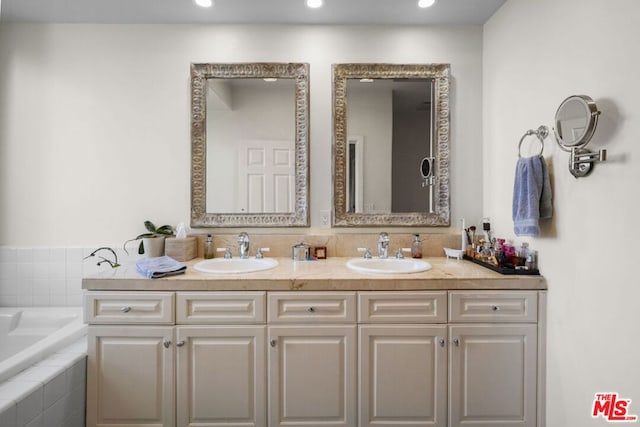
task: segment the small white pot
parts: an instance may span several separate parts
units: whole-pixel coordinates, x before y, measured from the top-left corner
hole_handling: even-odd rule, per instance
[[[164,255],[165,251],[165,236],[157,236],[153,237],[143,238],[144,254],[147,257],[159,257]]]

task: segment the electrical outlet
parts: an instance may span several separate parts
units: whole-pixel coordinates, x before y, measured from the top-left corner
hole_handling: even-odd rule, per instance
[[[320,227],[323,228],[330,228],[331,226],[331,211],[329,210],[321,210],[320,213]]]

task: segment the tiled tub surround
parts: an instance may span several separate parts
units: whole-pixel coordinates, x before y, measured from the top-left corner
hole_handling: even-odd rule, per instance
[[[7,381],[0,383],[0,426],[5,427],[83,427],[85,423],[86,345],[86,336],[52,355]]]
[[[122,243],[108,245],[100,244],[93,247],[20,247],[0,246],[0,306],[82,306],[81,278],[112,269],[106,263],[97,267],[95,258],[84,260],[86,256],[100,246],[110,246],[116,250],[120,262],[124,265],[138,258],[135,244],[128,245],[129,256],[122,249]],[[291,257],[291,246],[302,241],[312,246],[326,246],[328,257],[355,257],[360,255],[357,251],[357,247],[368,247],[375,253],[378,233],[319,235],[289,234],[255,234],[248,229],[250,240],[250,255],[254,255],[257,248],[268,247],[272,250],[267,255],[273,257]],[[442,247],[458,247],[460,239],[458,234],[420,234],[424,245],[423,252],[425,257],[443,256]],[[229,234],[218,234],[218,230],[212,230],[215,248],[230,247],[237,257],[237,233]],[[397,233],[390,232],[392,254],[399,247],[410,247],[414,236],[409,233]],[[197,234],[199,258],[203,256],[203,244],[206,238],[206,234]]]

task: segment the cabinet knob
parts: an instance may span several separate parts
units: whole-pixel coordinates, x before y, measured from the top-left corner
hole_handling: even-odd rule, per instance
[[[271,347],[275,347],[276,345],[276,341],[277,340],[274,339],[270,340],[270,345]]]
[[[458,338],[454,338],[453,341],[453,342],[456,347],[459,346],[460,342]]]
[[[494,305],[491,307],[492,312],[493,311],[498,311],[499,309],[499,307]]]
[[[169,340],[164,340],[163,344],[165,348],[169,348],[171,344],[171,341]]]
[[[120,311],[124,313],[127,313],[131,311],[131,307],[129,306],[125,306],[121,308]]]
[[[317,310],[312,306],[310,307],[306,310],[310,313],[313,313]]]
[[[445,345],[445,339],[443,338],[439,338],[439,343],[440,347],[444,347]]]
[[[183,347],[185,345],[185,341],[183,340],[179,341],[176,344],[177,347]]]

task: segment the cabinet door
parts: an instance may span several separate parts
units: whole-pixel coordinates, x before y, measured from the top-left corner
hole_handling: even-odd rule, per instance
[[[185,327],[179,326],[176,333],[177,359],[177,419],[179,427],[190,426],[225,426],[262,427],[266,426],[266,363],[265,326],[201,326]]]
[[[450,395],[449,402],[451,426],[471,426],[532,427],[536,426],[537,332],[537,325],[461,325],[450,327]]]
[[[300,426],[309,427],[332,426],[355,427],[356,420],[356,325],[342,325],[340,326],[269,326],[269,411],[270,427],[295,427]]]
[[[447,326],[402,325],[372,326],[360,326],[360,364],[359,371],[360,427],[387,426],[446,426],[447,351],[446,346]]]
[[[166,427],[175,425],[174,416],[174,368],[173,327],[139,326],[93,326],[89,328],[88,343],[87,392],[87,427],[120,425],[125,426]]]

